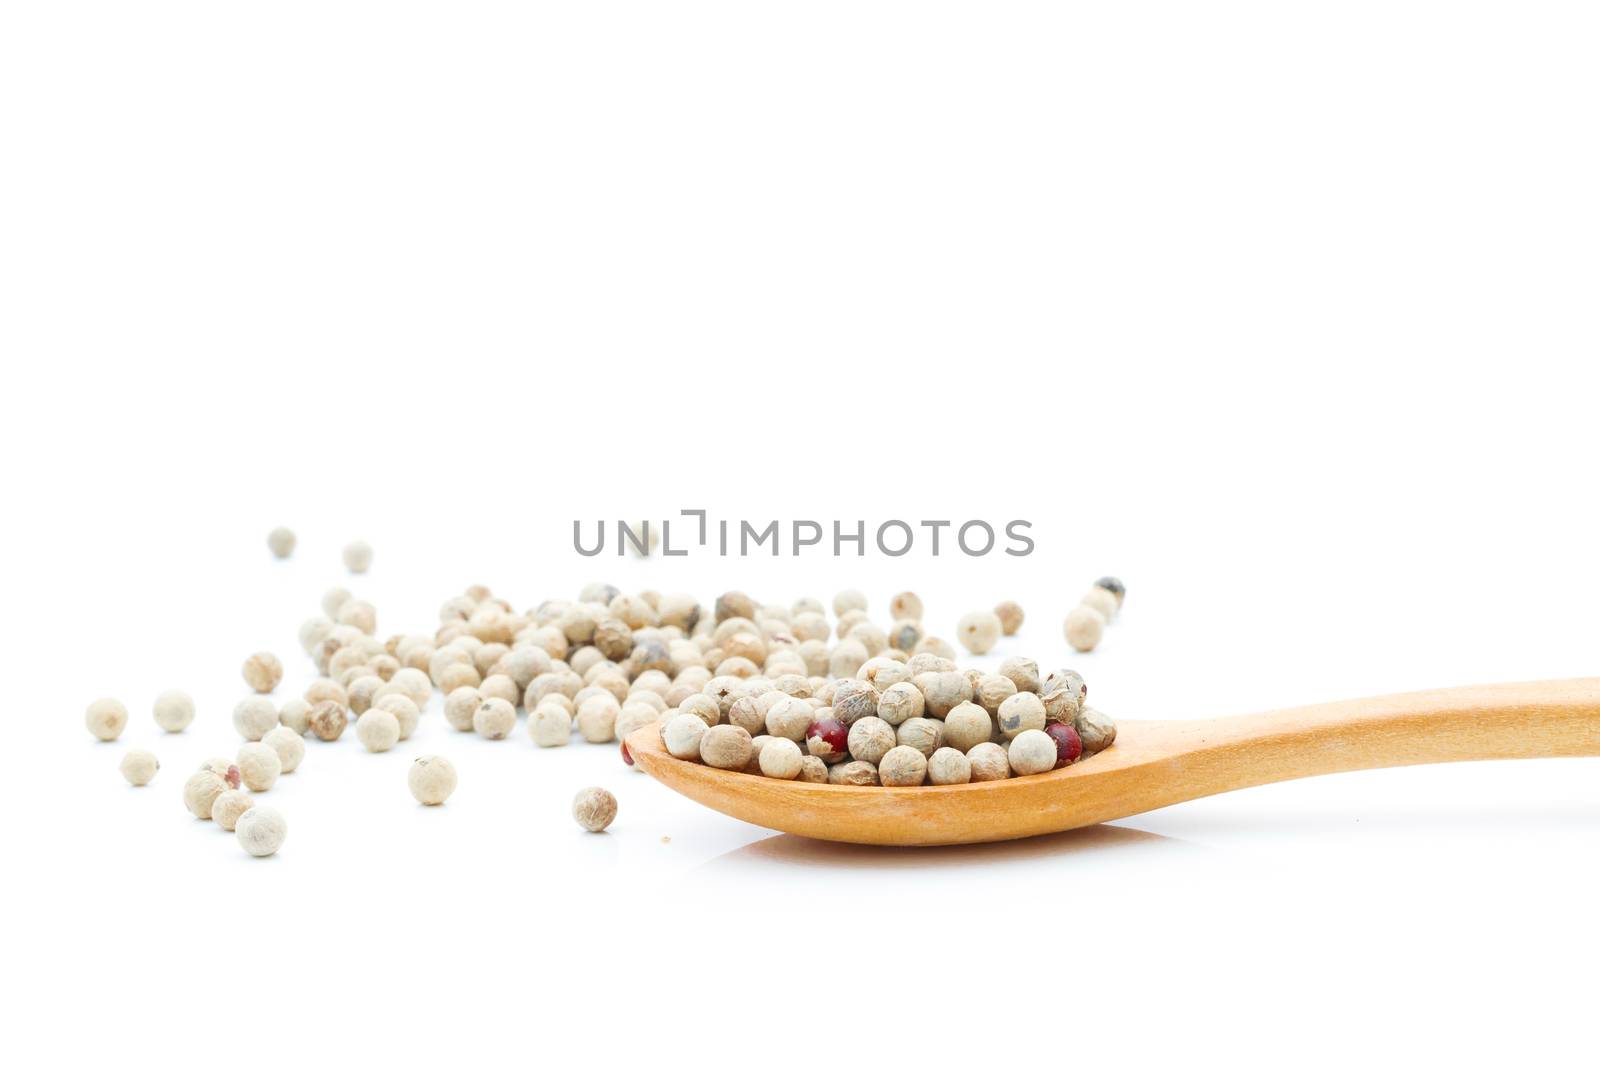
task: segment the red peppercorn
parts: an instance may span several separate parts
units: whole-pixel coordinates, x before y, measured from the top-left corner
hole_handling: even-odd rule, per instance
[[[230,789],[239,789],[241,784],[241,770],[235,765],[230,765],[224,775],[224,778]]]
[[[1045,728],[1045,732],[1056,743],[1058,759],[1055,765],[1057,769],[1067,766],[1078,760],[1082,753],[1083,747],[1081,738],[1073,726],[1065,723],[1050,723]]]
[[[838,719],[824,719],[815,722],[806,730],[807,752],[828,762],[836,762],[846,754],[848,749],[848,728]]]
[[[620,746],[621,757],[624,763],[629,766],[634,766],[634,761],[625,740]]]

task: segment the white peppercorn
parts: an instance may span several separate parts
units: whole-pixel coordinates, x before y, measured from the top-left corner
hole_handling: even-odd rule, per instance
[[[897,726],[908,719],[922,716],[925,709],[925,701],[921,690],[910,681],[901,681],[891,685],[882,692],[878,700],[877,717],[891,726]]]
[[[386,683],[375,673],[358,676],[347,681],[346,688],[349,709],[358,716],[373,705],[386,688]]]
[[[146,750],[135,749],[128,751],[121,761],[119,768],[125,779],[133,786],[144,786],[151,781],[159,769],[159,761],[154,754]]]
[[[399,728],[398,740],[406,740],[414,733],[420,718],[418,707],[408,696],[398,692],[389,692],[380,695],[372,707],[376,709],[387,711],[395,717]]]
[[[793,780],[801,775],[807,758],[795,742],[784,737],[767,737],[759,752],[759,769],[764,776],[784,780]],[[826,767],[818,759],[817,764],[823,767],[822,775],[826,779]]]
[[[402,669],[402,665],[396,657],[387,653],[373,655],[367,662],[367,666],[377,674],[382,681],[387,682]]]
[[[974,654],[982,655],[990,651],[1001,636],[1002,626],[999,617],[991,611],[968,612],[957,623],[957,636],[962,645]]]
[[[823,785],[829,781],[829,766],[822,759],[809,754],[802,757],[801,767],[796,780]]]
[[[992,742],[984,742],[975,746],[966,753],[970,768],[971,781],[976,782],[1004,780],[1012,776],[1007,750]]]
[[[880,783],[878,766],[860,761],[852,761],[835,765],[828,769],[828,783],[836,785],[875,786]]]
[[[521,690],[509,676],[501,674],[484,677],[477,687],[481,696],[487,699],[492,697],[502,699],[514,705],[520,704],[522,697]]]
[[[1068,642],[1076,651],[1084,653],[1091,652],[1097,646],[1103,635],[1105,620],[1099,612],[1086,606],[1081,605],[1072,609],[1067,615],[1063,625],[1064,636]]]
[[[1082,753],[1085,757],[1104,750],[1114,742],[1116,735],[1116,725],[1110,717],[1091,707],[1083,707],[1075,720],[1075,728],[1082,742]]]
[[[697,693],[685,699],[682,704],[678,704],[678,710],[692,715],[710,726],[714,726],[722,720],[723,711],[733,709],[734,700],[738,699],[729,688],[725,706],[720,698],[704,693]],[[718,682],[716,677],[705,684],[711,686]],[[718,685],[718,693],[723,690]]]
[[[969,701],[961,703],[949,711],[944,720],[943,744],[964,753],[991,739],[993,732],[993,722],[989,713],[983,708]]]
[[[285,559],[292,555],[296,544],[296,535],[292,530],[286,527],[280,526],[272,529],[267,536],[267,544],[272,555],[278,559]]]
[[[376,608],[371,604],[362,600],[351,599],[342,605],[336,618],[339,623],[348,625],[367,635],[373,635],[376,630]]]
[[[280,725],[289,729],[302,737],[309,729],[309,716],[311,709],[311,705],[301,698],[290,698],[278,710],[278,720]]]
[[[831,635],[831,628],[822,614],[813,612],[796,613],[791,620],[791,632],[798,641],[825,640]]]
[[[1054,769],[1058,756],[1056,741],[1039,729],[1027,729],[1015,735],[1007,751],[1011,769],[1020,776],[1042,773]]]
[[[914,748],[925,757],[930,755],[942,745],[943,735],[943,724],[940,720],[928,718],[915,718],[907,720],[896,729],[896,738],[899,746]]]
[[[853,677],[870,656],[867,647],[860,642],[852,639],[846,639],[839,642],[829,655],[828,664],[829,673],[836,677],[844,678]]]
[[[546,701],[528,713],[527,729],[535,744],[541,747],[559,747],[569,743],[572,727],[572,718],[566,709],[558,702]]]
[[[244,813],[254,807],[254,800],[250,793],[241,789],[228,789],[217,795],[211,807],[211,819],[223,829],[230,832],[235,831],[238,820]]]
[[[460,687],[477,687],[483,678],[472,663],[455,663],[445,667],[438,677],[438,686],[447,695]]]
[[[1087,690],[1082,676],[1075,671],[1063,668],[1050,672],[1041,682],[1039,694],[1045,705],[1048,721],[1073,725],[1083,705]]]
[[[897,742],[895,729],[889,724],[876,716],[868,716],[856,720],[849,728],[847,739],[848,751],[853,759],[876,765],[888,751],[896,746]]]
[[[363,574],[367,572],[372,561],[373,551],[370,545],[363,541],[355,541],[346,545],[342,554],[344,564],[352,574]]]
[[[767,711],[764,720],[767,733],[773,736],[786,738],[797,743],[803,742],[810,727],[815,720],[813,709],[806,701],[795,697],[781,696],[775,700]]]
[[[253,807],[240,815],[235,825],[235,835],[242,848],[250,855],[259,858],[270,856],[278,851],[286,837],[287,831],[286,820],[276,809],[265,807]]]
[[[320,678],[315,680],[308,686],[303,695],[303,699],[313,707],[322,702],[332,700],[348,708],[348,697],[347,692],[342,685],[328,678]]]
[[[993,610],[994,615],[1000,620],[1002,634],[1006,636],[1015,635],[1020,628],[1024,620],[1024,612],[1022,608],[1017,602],[1008,600],[997,604]]]
[[[1006,676],[999,674],[982,674],[973,687],[975,702],[991,713],[995,712],[1005,701],[1017,693],[1017,686]]]
[[[922,619],[924,609],[922,599],[914,592],[907,591],[896,594],[890,601],[890,610],[891,618],[895,620],[910,619]]]
[[[202,769],[195,772],[185,783],[183,790],[183,800],[187,809],[199,819],[210,820],[213,803],[217,796],[229,788],[229,783],[220,775],[211,770]]]
[[[1035,693],[1016,693],[1003,702],[996,712],[996,724],[1004,738],[1013,739],[1025,731],[1042,731],[1047,722],[1044,704]]]
[[[473,716],[483,701],[477,688],[468,686],[459,688],[448,694],[444,701],[444,715],[448,723],[458,731],[466,732],[473,730]]]
[[[914,676],[913,682],[923,694],[925,705],[925,714],[932,718],[943,719],[950,709],[973,698],[973,688],[964,673],[952,670],[934,672],[927,672]]]
[[[917,786],[922,784],[926,777],[928,766],[927,756],[921,750],[903,745],[889,749],[877,765],[879,781],[884,786]]]
[[[796,648],[796,652],[804,662],[807,672],[811,675],[820,676],[828,674],[831,668],[831,654],[824,640],[806,639]]]
[[[834,688],[831,700],[835,718],[849,726],[862,717],[877,715],[880,694],[872,684],[853,678],[847,678],[839,682]]]
[[[422,756],[414,760],[408,772],[408,786],[415,799],[425,806],[441,805],[454,791],[458,782],[457,773],[450,761],[440,756]]]
[[[942,638],[933,635],[929,635],[919,642],[914,652],[934,655],[949,660],[954,660],[956,656],[956,649]]]
[[[379,753],[391,750],[399,740],[400,728],[398,720],[393,713],[383,708],[373,707],[356,718],[356,733],[359,741],[370,752]]]
[[[1010,680],[1018,692],[1038,692],[1040,687],[1040,676],[1037,662],[1026,657],[1014,656],[1003,660],[996,672]]]
[[[1081,606],[1088,607],[1102,615],[1107,622],[1113,620],[1117,613],[1119,602],[1114,594],[1109,590],[1099,586],[1094,586],[1089,589],[1081,599]]]
[[[483,701],[475,711],[473,717],[473,728],[476,733],[490,740],[500,740],[509,736],[516,726],[516,709],[509,702],[498,698],[493,698]]]
[[[282,664],[272,652],[258,652],[245,659],[241,672],[245,681],[255,692],[265,694],[274,690],[284,674]]]
[[[669,753],[678,759],[699,759],[701,738],[709,729],[703,718],[693,714],[679,714],[668,721],[663,730],[663,742]]]
[[[594,833],[602,832],[611,824],[617,813],[617,801],[613,794],[606,790],[598,787],[589,787],[578,791],[572,805],[572,813],[575,820],[584,830]]]
[[[616,739],[615,726],[620,710],[617,700],[609,692],[598,692],[580,701],[576,718],[578,732],[589,743],[607,743]]]
[[[87,728],[98,740],[109,741],[117,739],[125,727],[128,719],[128,711],[121,702],[111,698],[102,698],[94,701],[87,706],[85,718]]]
[[[622,740],[635,731],[659,720],[663,712],[653,705],[635,697],[630,697],[617,714],[615,722],[615,735],[617,739]]]
[[[307,717],[308,728],[320,739],[329,742],[337,740],[343,732],[348,721],[348,712],[343,704],[332,700],[324,700],[314,705]]]
[[[928,759],[927,780],[931,785],[943,785],[966,784],[971,780],[971,763],[965,754],[950,747],[941,747]]]
[[[954,661],[925,652],[918,652],[909,657],[906,663],[906,667],[914,680],[916,676],[925,673],[931,673],[952,672],[956,671],[956,665]]]
[[[235,759],[242,783],[253,792],[261,792],[270,789],[280,775],[282,768],[277,752],[272,746],[260,741],[251,741],[240,747]]]
[[[726,714],[727,722],[740,726],[754,735],[764,731],[766,716],[771,707],[784,698],[781,693],[776,697],[769,700],[766,693],[759,697],[748,695],[738,697],[732,704]]]
[[[742,769],[750,760],[752,749],[751,735],[741,727],[724,724],[710,728],[702,736],[700,742],[700,759],[709,766],[725,769]]]
[[[246,698],[238,703],[233,710],[232,721],[239,734],[247,741],[258,741],[270,730],[279,724],[278,711],[269,699],[260,696]]]
[[[864,593],[854,589],[847,589],[837,593],[833,599],[833,610],[836,617],[843,616],[852,611],[865,611],[868,606],[868,601]]]
[[[262,743],[271,747],[278,757],[281,773],[285,774],[292,773],[302,761],[306,750],[304,741],[300,735],[288,727],[278,726],[263,736]]]
[[[882,629],[868,622],[863,622],[852,627],[849,633],[849,640],[856,642],[867,650],[869,657],[881,656],[888,649],[888,637]]]
[[[920,620],[914,619],[905,619],[895,622],[886,633],[888,647],[908,653],[912,652],[926,636],[926,632]]]
[[[898,682],[909,681],[912,675],[906,664],[887,655],[879,655],[868,660],[858,671],[855,680],[868,682],[880,693]]]
[[[181,732],[193,721],[195,714],[195,707],[192,699],[184,690],[170,689],[158,694],[153,705],[153,717],[162,730],[171,733]]]

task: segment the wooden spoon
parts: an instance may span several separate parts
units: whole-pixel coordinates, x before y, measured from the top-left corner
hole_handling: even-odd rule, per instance
[[[640,729],[625,739],[631,756],[646,773],[693,800],[744,821],[785,832],[832,841],[887,845],[959,844],[1014,839],[1092,825],[1223,792],[1292,779],[1352,770],[1469,760],[1600,755],[1600,678],[1477,686],[1353,700],[1258,714],[1194,721],[1120,721],[1114,746],[1073,766],[1039,775],[963,785],[883,788],[801,783],[718,769],[674,758],[664,750],[657,723]]]

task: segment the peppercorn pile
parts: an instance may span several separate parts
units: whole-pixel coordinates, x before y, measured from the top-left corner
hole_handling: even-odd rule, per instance
[[[865,595],[852,590],[834,596],[832,624],[821,601],[805,597],[788,606],[759,604],[741,591],[726,592],[707,610],[690,594],[624,593],[614,586],[593,583],[575,601],[549,600],[524,613],[477,585],[442,603],[435,632],[377,637],[377,609],[340,587],[324,594],[320,613],[301,624],[298,640],[320,673],[300,697],[275,705],[269,696],[284,674],[276,655],[259,651],[245,660],[241,673],[253,694],[238,703],[231,718],[244,743],[234,759],[209,759],[184,783],[183,803],[195,815],[233,831],[252,855],[271,855],[287,834],[283,817],[252,799],[301,764],[307,735],[336,743],[353,719],[356,738],[369,752],[385,753],[411,737],[437,688],[450,726],[495,742],[512,736],[525,709],[525,729],[537,747],[563,747],[576,734],[591,743],[611,743],[656,721],[671,755],[726,770],[815,783],[903,786],[991,781],[1061,768],[1107,748],[1116,736],[1113,720],[1086,704],[1087,687],[1078,672],[1064,668],[1042,675],[1036,661],[1013,655],[992,671],[958,668],[952,644],[924,630],[922,599],[910,591],[892,597],[887,631],[870,621]],[[1023,609],[1010,601],[960,618],[957,638],[970,653],[985,654],[1023,625]],[[416,758],[407,783],[419,803],[440,805],[456,787],[456,769],[441,756]],[[86,725],[101,740],[116,740],[129,717],[121,702],[103,698],[88,706]],[[168,732],[182,731],[194,718],[194,704],[183,691],[171,690],[156,698],[154,718]],[[615,814],[615,799],[591,788],[574,800],[574,818],[588,830],[602,830]],[[1073,610],[1107,620],[1122,602],[1122,583],[1107,577]],[[160,766],[152,753],[134,751],[120,768],[132,785],[148,784]],[[371,564],[371,548],[359,541],[345,549],[345,566],[360,574]],[[274,555],[284,559],[294,550],[293,532],[279,529],[268,538]]]

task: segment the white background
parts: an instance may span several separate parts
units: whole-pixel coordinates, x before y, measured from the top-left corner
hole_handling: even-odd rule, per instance
[[[9,676],[4,973],[8,1049],[35,1061],[80,1052],[139,1062],[599,1055],[736,1060],[1311,1059],[1407,1054],[1584,1061],[1591,1030],[1600,768],[1577,760],[1393,770],[1271,786],[1030,843],[910,853],[812,845],[705,812],[622,767],[611,747],[550,750],[450,733],[434,703],[415,738],[384,757],[319,743],[268,798],[291,824],[282,854],[256,863],[178,799],[188,768],[239,743],[228,721],[245,655],[269,647],[291,668],[280,698],[312,676],[293,639],[357,535],[377,548],[372,573],[348,583],[377,604],[382,632],[430,629],[438,601],[480,581],[524,607],[597,579],[711,597],[732,586],[777,603],[859,585],[883,620],[891,592],[918,589],[945,635],[961,612],[1015,596],[1030,620],[1001,650],[1083,670],[1099,705],[1117,717],[1199,717],[1446,684],[1600,674],[1593,367],[1600,230],[1595,11],[1581,3],[814,4],[18,3],[0,10],[0,344],[5,354],[5,631]],[[685,506],[732,518],[1032,520],[1039,549],[1028,558],[579,560],[569,546],[573,518],[668,515]],[[1059,635],[1064,609],[1103,571],[1128,580],[1127,611],[1092,657],[1074,657]],[[422,751],[454,759],[462,786],[443,810],[413,805],[404,769]],[[566,816],[571,792],[593,782],[617,792],[622,812],[608,835],[582,835]],[[148,705],[168,685],[189,688],[202,707],[188,734],[158,737]],[[133,710],[122,742],[98,745],[82,728],[83,705],[107,693]],[[149,789],[127,788],[115,768],[129,746],[154,748],[164,767]],[[278,522],[302,533],[292,562],[271,561],[262,538]]]

